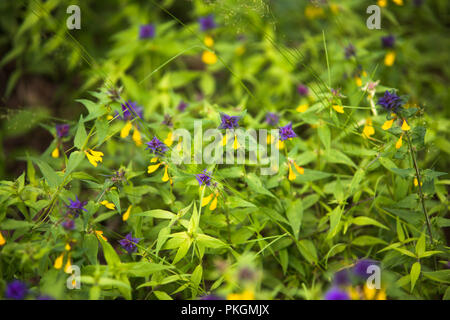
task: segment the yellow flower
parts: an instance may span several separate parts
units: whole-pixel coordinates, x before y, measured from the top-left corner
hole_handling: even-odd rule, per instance
[[[236,151],[240,146],[240,145],[237,140],[237,136],[235,135],[234,140],[233,147]]]
[[[383,289],[382,288],[376,297],[376,300],[385,300],[387,299],[385,290]]]
[[[61,269],[61,268],[63,264],[64,253],[63,253],[55,260],[54,264],[54,268],[57,269]]]
[[[204,40],[204,44],[208,47],[212,47],[214,45],[214,41],[212,37],[210,36],[205,36]]]
[[[69,243],[66,243],[65,248],[66,251],[70,251],[71,249],[71,247]]]
[[[409,131],[411,128],[406,121],[407,120],[403,120],[403,122],[401,128],[403,131]]]
[[[173,143],[173,137],[172,132],[169,132],[166,139],[163,141],[165,145],[166,144],[169,148]]]
[[[218,201],[218,197],[219,193],[217,191],[213,194],[212,192],[209,196],[203,198],[202,201],[201,206],[203,207],[207,205],[211,202],[209,209],[212,211],[216,209]]]
[[[158,164],[148,166],[148,173],[150,174],[157,170],[160,167],[162,163],[156,163]],[[158,159],[159,158],[155,157],[151,159],[151,163],[154,163],[158,161]]]
[[[122,221],[127,221],[130,215],[131,210],[132,206],[131,204],[123,215],[122,219],[124,220]]]
[[[395,148],[398,149],[402,147],[402,140],[403,134],[396,143]]]
[[[207,50],[205,50],[202,55],[202,61],[206,64],[207,64],[211,65],[216,63],[218,59],[215,53]]]
[[[417,187],[419,183],[418,184],[418,179],[416,178],[415,177],[413,182],[415,187]],[[421,181],[420,185],[423,186],[423,182]]]
[[[367,286],[367,284],[365,284],[363,289],[364,295],[366,300],[371,300],[376,296],[376,292],[377,293],[375,288],[372,288],[372,289]]]
[[[284,149],[285,145],[284,141],[280,140],[278,142],[278,146],[277,146],[279,150],[280,150]]]
[[[372,125],[372,122],[370,118],[366,120],[366,123],[363,129],[363,137],[368,138],[376,133]]]
[[[99,230],[95,230],[95,233],[98,239],[99,238],[100,240],[100,236],[104,241],[107,241],[107,239],[104,235],[103,237],[103,231]]]
[[[403,0],[392,0],[396,5],[401,6],[403,5]]]
[[[233,147],[235,150],[239,148],[240,146],[240,145],[237,140],[237,136],[235,134],[234,138]],[[226,134],[223,138],[222,143],[223,146],[226,146],[228,141],[228,138]]]
[[[393,119],[385,121],[382,127],[383,130],[389,130],[392,126],[395,119]]]
[[[294,160],[289,160],[288,164],[289,170],[288,179],[291,181],[295,180],[296,176],[295,172],[294,171],[291,166],[291,164],[294,165],[295,168],[298,173],[302,175],[304,174],[304,168],[301,167],[296,164]]]
[[[60,153],[59,154],[59,150],[57,146],[52,152],[51,154],[53,158],[58,158]]]
[[[227,299],[228,300],[254,300],[254,292],[250,290],[246,290],[241,293],[236,293],[228,294]]]
[[[164,182],[167,182],[170,178],[168,174],[168,165],[165,165],[164,174],[162,178],[163,183]]]
[[[272,144],[273,140],[274,140],[273,135],[272,137],[269,133],[267,136],[267,144],[270,144],[268,145]]]
[[[307,111],[308,107],[308,104],[302,104],[300,105],[296,108],[296,110],[297,112],[302,113],[306,111]]]
[[[132,128],[132,124],[131,121],[127,121],[123,128],[121,129],[120,136],[122,138],[126,138],[129,134]]]
[[[115,118],[111,115],[107,115],[107,120],[111,120]]]
[[[86,150],[84,152],[86,155],[90,163],[95,167],[97,167],[97,163],[100,162],[102,162],[103,153],[99,151],[95,151],[91,149]]]
[[[358,87],[362,86],[362,79],[359,77],[355,77],[355,82]]]
[[[356,289],[352,287],[351,286],[348,290],[349,295],[352,301],[353,300],[358,300],[360,299],[360,295],[357,289]]]
[[[141,135],[138,129],[136,128],[138,127],[134,127],[134,131],[132,137],[133,141],[135,142],[136,146],[138,146],[142,145],[142,142]]]
[[[0,246],[3,246],[6,242],[6,241],[1,232],[0,233]]]
[[[64,271],[66,273],[72,273],[68,271],[70,270],[69,269],[71,266],[71,259],[69,254],[67,262],[65,266]]]
[[[378,6],[382,7],[386,7],[387,5],[387,0],[378,0],[377,5],[378,3]]]
[[[107,208],[113,210],[115,209],[115,205],[114,204],[107,201],[108,200],[103,200],[100,204],[104,205]]]
[[[389,67],[393,65],[395,60],[396,55],[394,51],[390,51],[386,53],[384,61],[384,64]]]
[[[344,110],[342,106],[338,105],[332,105],[332,107],[336,112],[340,113],[344,113]]]

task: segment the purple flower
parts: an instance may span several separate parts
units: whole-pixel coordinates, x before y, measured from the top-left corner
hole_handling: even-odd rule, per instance
[[[395,94],[394,92],[390,93],[390,92],[386,90],[384,96],[380,98],[379,99],[377,103],[377,104],[382,106],[382,107],[388,111],[397,112],[399,107],[401,107],[402,103],[403,103],[400,97]]]
[[[297,92],[302,96],[304,96],[308,95],[309,90],[308,87],[302,84],[301,84],[297,86]]]
[[[28,291],[26,284],[18,280],[13,280],[15,281],[10,282],[7,286],[5,294],[6,298],[11,299],[15,299],[19,300],[24,299]]]
[[[153,38],[155,34],[155,26],[152,24],[149,24],[145,25],[141,25],[140,27],[139,34],[139,38],[142,39]]]
[[[66,137],[68,134],[70,128],[69,124],[59,124],[61,125],[56,125],[56,132],[58,137],[61,138]]]
[[[87,212],[87,211],[84,207],[87,203],[87,201],[82,202],[80,202],[76,195],[76,199],[74,201],[70,199],[69,198],[70,203],[67,207],[70,209],[78,216],[81,210]]]
[[[226,114],[222,113],[220,114],[221,118],[221,124],[219,127],[219,129],[234,129],[238,127],[239,127],[238,120],[239,122],[240,118],[239,116],[230,116]]]
[[[369,266],[373,265],[377,265],[379,264],[378,261],[367,259],[360,259],[362,260],[358,260],[353,268],[353,272],[354,274],[363,278],[367,278],[370,273],[367,273],[367,270]]]
[[[163,119],[162,124],[169,126],[167,127],[172,127],[173,125],[172,118],[169,114],[165,114],[164,117],[164,121]]]
[[[345,48],[345,55],[346,59],[348,59],[353,56],[356,56],[356,51],[355,47],[351,44],[350,44],[346,47]]]
[[[178,111],[182,112],[187,108],[188,104],[186,102],[182,101],[181,100],[177,107]]]
[[[137,245],[141,239],[139,238],[134,238],[132,237],[132,233],[131,232],[125,236],[125,238],[119,241],[120,245],[129,253],[135,252],[137,249],[136,243]]]
[[[383,48],[393,48],[395,44],[395,36],[391,35],[383,37],[382,36],[381,40]]]
[[[137,106],[137,103],[135,102],[127,101],[126,103],[121,105],[123,114],[123,120],[131,120],[135,118],[137,116],[136,115],[140,118],[144,117],[143,116],[142,111],[142,107]]]
[[[266,121],[269,125],[274,126],[276,126],[277,125],[279,121],[279,117],[276,113],[268,112],[266,115]]]
[[[213,294],[208,294],[210,295],[205,295],[200,297],[199,299],[202,300],[224,300],[224,298]]]
[[[146,151],[147,149],[151,149],[155,154],[159,155],[163,155],[168,149],[168,147],[155,136],[154,137],[151,141],[146,143],[147,145]]]
[[[342,286],[346,285],[350,283],[349,272],[346,268],[335,273],[333,281],[333,284],[337,286]]]
[[[63,221],[61,225],[67,230],[74,230],[75,228],[75,224],[74,220],[70,219],[65,219],[67,220]]]
[[[212,29],[213,29],[217,26],[214,20],[214,15],[210,15],[199,18],[198,23],[199,21],[201,31],[206,31]]]
[[[290,138],[294,138],[297,137],[297,136],[293,130],[292,127],[292,122],[287,125],[279,128],[280,140],[283,141]]]
[[[325,295],[325,300],[350,300],[349,294],[347,292],[335,287],[332,287]]]
[[[209,186],[210,186],[211,182],[211,172],[207,172],[205,168],[202,173],[196,175],[196,178],[200,186],[204,185]]]

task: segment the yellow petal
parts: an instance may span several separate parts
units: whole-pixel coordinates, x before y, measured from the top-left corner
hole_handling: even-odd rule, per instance
[[[403,0],[393,0],[393,2],[399,6],[402,6],[403,4]]]
[[[120,135],[121,138],[124,138],[128,136],[131,129],[132,129],[132,125],[131,121],[128,121],[121,130]]]
[[[303,175],[304,173],[304,168],[299,166],[294,162],[293,163],[295,168],[299,174]]]
[[[61,268],[63,264],[64,253],[63,253],[55,260],[54,264],[54,268],[57,269],[61,269]]]
[[[95,230],[95,233],[98,238],[100,238],[100,237],[105,241],[107,241],[107,238],[103,236],[103,231],[99,230]]]
[[[359,300],[360,297],[358,292],[355,288],[351,287],[348,290],[349,295],[352,301],[353,300]]]
[[[246,290],[242,293],[241,297],[241,300],[254,300],[254,292],[250,290]]]
[[[215,53],[207,50],[205,50],[202,55],[202,61],[206,64],[207,64],[211,65],[216,63],[218,59]]]
[[[300,105],[296,108],[296,110],[297,112],[302,113],[306,111],[307,111],[308,107],[308,104],[302,104]]]
[[[1,232],[0,233],[0,246],[3,246],[6,242],[6,241]]]
[[[97,158],[94,157],[89,153],[85,151],[85,153],[87,157],[89,162],[95,167],[97,167],[97,163],[95,159]]]
[[[68,242],[65,246],[65,250],[68,251],[72,250],[71,249],[71,247],[69,243]]]
[[[386,300],[386,293],[384,289],[381,289],[376,298],[376,300]]]
[[[158,161],[158,157],[153,157],[150,162],[153,163],[157,162]]]
[[[365,138],[369,138],[370,136],[375,134],[375,130],[374,130],[373,126],[369,125],[365,125],[363,129],[363,135]]]
[[[166,144],[169,148],[173,143],[172,132],[169,132],[166,139],[163,141],[165,145]]]
[[[404,120],[402,125],[401,128],[403,131],[409,131],[411,128],[406,121],[407,120]]]
[[[270,133],[268,136],[267,134],[267,144],[270,144],[268,145],[272,144],[272,143],[274,139],[272,135],[271,137]]]
[[[136,145],[137,146],[143,145],[142,144],[142,142],[141,135],[138,129],[135,126],[133,133],[132,138]]]
[[[207,205],[211,200],[213,196],[213,194],[208,195],[210,196],[204,197],[203,196],[202,201],[201,206],[203,207]]]
[[[227,144],[227,135],[225,135],[222,140],[222,146],[226,146]]]
[[[95,157],[100,158],[99,162],[100,161],[101,163],[101,156],[102,158],[104,156],[103,152],[97,151],[95,151],[91,149],[89,149],[89,152]]]
[[[113,210],[115,209],[115,205],[114,204],[107,201],[108,200],[103,200],[100,204],[104,205],[107,208]]]
[[[208,47],[212,47],[214,45],[214,41],[212,37],[210,36],[205,36],[204,40],[204,44]]]
[[[122,219],[124,220],[122,221],[127,221],[130,215],[131,210],[132,206],[131,204],[123,215]]]
[[[378,6],[382,7],[386,7],[387,3],[387,0],[378,0],[377,5],[378,3]]]
[[[362,86],[362,79],[360,77],[356,77],[355,80],[355,82],[358,87]]]
[[[376,294],[376,290],[375,288],[371,289],[366,285],[365,285],[363,289],[365,298],[368,300],[372,300],[375,296]]]
[[[388,130],[392,127],[394,120],[395,119],[393,119],[385,121],[382,127],[383,130]]]
[[[211,204],[209,208],[212,211],[216,209],[218,200],[218,196],[216,193],[216,195],[211,203]]]
[[[296,176],[293,170],[292,169],[290,162],[289,165],[289,170],[288,179],[291,181],[295,180]]]
[[[107,118],[107,120],[110,120],[115,118],[111,115],[108,115]]]
[[[397,141],[395,146],[397,150],[398,149],[401,148],[402,144],[402,136],[401,136],[398,141]]]
[[[332,105],[332,107],[336,112],[340,113],[344,113],[344,110],[342,106],[338,105]]]
[[[280,150],[284,149],[285,144],[284,141],[279,140],[278,143],[278,149]]]
[[[51,154],[53,158],[58,158],[59,156],[59,150],[57,146],[52,152]]]
[[[162,180],[163,182],[167,182],[169,179],[168,171],[168,167],[169,166],[165,165],[164,174]]]
[[[239,148],[240,146],[240,145],[237,140],[237,136],[235,134],[234,140],[233,147],[235,150]]]
[[[161,163],[157,163],[159,164],[153,165],[148,166],[148,173],[150,174],[154,172],[160,167]]]
[[[396,55],[395,52],[391,51],[390,51],[385,55],[384,64],[389,67],[393,65],[395,60]]]
[[[72,273],[68,271],[69,269],[70,266],[71,268],[71,261],[70,256],[69,256],[66,264],[64,270],[64,272],[68,273]]]

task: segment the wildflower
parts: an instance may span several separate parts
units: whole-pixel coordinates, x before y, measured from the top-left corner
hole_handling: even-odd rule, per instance
[[[6,242],[6,241],[1,232],[0,233],[0,246],[3,246]]]
[[[305,174],[304,173],[304,168],[301,167],[296,164],[294,160],[290,159],[289,158],[288,163],[289,170],[288,179],[291,181],[295,180],[296,176],[295,172],[292,169],[292,165],[294,166],[297,172],[301,175]]]
[[[56,130],[57,136],[58,138],[62,138],[67,136],[70,128],[69,124],[59,124],[61,125],[56,125]]]
[[[8,284],[6,288],[5,297],[8,299],[14,299],[19,300],[24,299],[28,291],[26,284],[18,280],[14,280]]]
[[[64,229],[69,230],[74,230],[75,228],[75,224],[74,220],[70,219],[67,219],[60,224],[62,225]]]
[[[74,200],[69,199],[70,204],[66,207],[68,208],[74,213],[77,215],[83,211],[87,212],[87,211],[84,207],[87,203],[87,201],[81,202],[76,195],[76,199]]]
[[[230,116],[224,113],[220,113],[221,121],[221,125],[220,123],[219,129],[234,129],[239,127],[238,120],[239,122],[240,118],[239,116]]]
[[[203,207],[209,204],[210,203],[209,209],[212,211],[216,209],[218,201],[218,198],[219,192],[216,191],[215,193],[212,193],[208,196],[203,198],[202,201],[201,206]]]
[[[415,177],[413,181],[414,186],[417,187],[419,185],[418,181],[419,180]],[[421,181],[420,185],[423,186],[423,182]]]
[[[168,174],[168,165],[164,162],[159,162],[159,158],[155,157],[153,158],[152,158],[150,162],[156,164],[149,165],[148,168],[148,173],[150,174],[154,172],[162,165],[164,165],[164,174],[161,181],[166,182],[170,180],[171,185],[172,184],[172,180]]]
[[[403,5],[403,0],[392,0],[396,5],[401,6]]]
[[[125,238],[119,241],[120,245],[129,253],[135,252],[137,249],[136,243],[137,245],[141,239],[139,238],[134,238],[133,239],[132,234],[130,231],[125,237]]]
[[[214,43],[214,41],[212,37],[210,36],[205,36],[204,40],[204,44],[208,47],[213,47]]]
[[[383,48],[393,48],[395,45],[395,36],[391,35],[387,35],[389,36],[382,37],[381,40]]]
[[[324,299],[327,300],[350,300],[350,297],[348,293],[347,292],[335,287],[333,287],[326,293]]]
[[[178,111],[182,112],[187,108],[188,104],[186,102],[182,101],[181,100],[177,107]]]
[[[58,158],[59,156],[60,155],[58,146],[52,151],[51,156],[54,158]]]
[[[136,118],[136,116],[142,119],[143,115],[142,107],[138,106],[136,102],[133,102],[129,100],[123,104],[121,104],[122,112],[123,116],[121,118],[124,120],[132,120]]]
[[[211,51],[207,50],[205,50],[202,54],[202,61],[206,64],[207,64],[211,65],[216,63],[218,59],[215,53]]]
[[[107,241],[107,238],[104,236],[103,235],[104,232],[100,230],[94,230],[95,234],[100,241],[100,238],[104,240],[105,241]]]
[[[384,64],[389,67],[393,65],[395,60],[396,55],[394,51],[390,51],[386,53],[384,61]]]
[[[68,270],[72,270],[70,269],[72,265],[71,260],[70,254],[69,253],[68,258],[66,264],[64,268],[64,272],[67,273],[72,273]]]
[[[378,80],[374,82],[371,81],[367,82],[365,86],[360,89],[365,92],[366,90],[369,94],[369,97],[373,97],[375,94],[376,88],[379,83],[379,80]]]
[[[387,5],[387,0],[378,0],[377,5],[381,7],[386,7]]]
[[[207,172],[205,168],[202,172],[202,173],[196,175],[196,178],[200,186],[207,185],[205,186],[210,186],[211,182],[211,176],[209,175],[213,174],[211,172]]]
[[[307,86],[302,84],[299,84],[297,87],[297,92],[302,96],[307,96],[309,92],[309,90]]]
[[[275,113],[269,112],[266,115],[266,123],[267,123],[272,126],[276,126],[277,125],[279,120],[279,116]]]
[[[131,204],[123,215],[122,219],[124,220],[122,221],[127,221],[130,215],[131,210],[132,206]]]
[[[403,122],[401,128],[403,131],[409,131],[411,128],[406,121],[407,120],[403,120]]]
[[[356,56],[356,51],[355,47],[351,44],[350,44],[346,47],[345,48],[345,55],[346,59],[350,59],[352,56]]]
[[[115,209],[115,205],[114,204],[107,201],[108,200],[102,200],[104,201],[100,202],[100,204],[105,206],[107,208],[113,210]]]
[[[98,162],[102,162],[102,158],[104,155],[103,153],[99,151],[95,151],[91,149],[88,149],[84,151],[84,152],[87,157],[89,162],[95,167],[97,167]]]
[[[303,104],[299,105],[296,109],[297,112],[301,113],[306,112],[308,108],[308,104]]]
[[[214,15],[211,14],[203,17],[198,18],[198,23],[199,21],[201,31],[205,31],[213,29],[217,27],[217,26],[214,20]]]
[[[403,103],[400,97],[395,94],[394,92],[390,92],[386,90],[383,97],[379,98],[377,104],[382,106],[385,109],[390,112],[392,112],[396,113]]]
[[[332,107],[336,112],[340,113],[344,113],[344,111],[343,106],[335,104],[333,104]]]
[[[155,154],[159,155],[163,155],[168,149],[168,147],[155,136],[154,137],[151,141],[146,143],[147,145],[146,151],[147,149],[151,149]]]
[[[241,293],[234,293],[228,294],[227,299],[228,300],[254,300],[254,292],[250,290],[246,290]]]
[[[401,148],[403,143],[402,140],[403,134],[402,134],[396,143],[395,147],[396,149],[400,149]]]
[[[279,128],[280,140],[283,141],[287,139],[289,139],[297,137],[297,136],[293,130],[292,127],[292,123],[291,121],[288,125]]]
[[[368,275],[367,270],[371,265],[377,265],[379,264],[378,261],[367,259],[362,259],[358,260],[353,268],[353,273],[358,276],[363,278],[367,278]]]
[[[146,25],[141,25],[140,28],[139,33],[139,37],[140,39],[144,39],[153,38],[155,35],[155,25],[153,24],[148,24]]]
[[[370,139],[370,135],[371,136],[375,134],[375,132],[374,128],[372,124],[372,121],[369,117],[366,121],[365,125],[363,129],[363,134],[362,132],[364,138]]]
[[[344,269],[335,273],[333,281],[334,285],[339,286],[344,286],[349,284],[350,282],[349,273],[348,269]]]
[[[63,261],[65,253],[63,252],[62,254],[58,256],[54,263],[54,268],[57,269],[61,269],[62,265],[63,265]]]

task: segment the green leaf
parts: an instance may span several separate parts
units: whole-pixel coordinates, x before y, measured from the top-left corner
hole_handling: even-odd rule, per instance
[[[426,233],[422,232],[421,235],[416,244],[415,251],[417,256],[420,257],[423,255],[426,249],[425,234]]]
[[[166,292],[160,291],[153,291],[153,292],[158,299],[159,300],[173,300]]]
[[[176,218],[176,214],[173,213],[169,211],[160,209],[153,209],[155,210],[151,210],[143,212],[133,214],[133,216],[137,216],[148,217],[163,219],[172,219]]]
[[[352,242],[352,244],[358,246],[369,246],[379,244],[387,244],[386,241],[380,239],[375,237],[365,235],[355,238]]]
[[[363,216],[361,216],[354,218],[352,221],[353,224],[360,226],[372,225],[377,226],[384,229],[389,230],[388,228],[379,222],[371,218]]]
[[[57,174],[48,164],[40,160],[36,159],[34,159],[35,163],[37,164],[41,171],[48,185],[53,188],[59,186],[62,182],[63,181],[62,177]]]
[[[84,124],[83,117],[84,116],[80,116],[80,119],[78,123],[77,130],[75,135],[74,142],[75,147],[76,147],[81,150],[83,146],[87,139],[87,136]]]
[[[330,149],[331,141],[331,135],[330,130],[327,124],[323,124],[319,126],[317,130],[319,138],[324,146],[326,150],[329,150]]]
[[[199,285],[202,278],[203,270],[201,265],[198,265],[194,270],[191,276],[192,290],[192,296],[193,298],[196,297],[198,290]]]
[[[423,275],[431,280],[443,283],[450,284],[450,269],[446,269],[444,270],[435,271],[429,272],[423,272]]]
[[[213,248],[219,248],[227,246],[225,243],[218,239],[204,234],[197,234],[196,237],[196,241],[206,247]]]
[[[188,252],[191,245],[192,241],[189,237],[182,242],[180,246],[172,263],[173,264],[175,264],[183,258],[187,253]]]
[[[77,151],[75,151],[70,154],[70,155],[67,166],[65,171],[64,178],[66,178],[70,173],[76,169],[83,159],[84,159],[85,155],[83,152]]]
[[[338,229],[339,223],[341,219],[342,214],[342,210],[340,206],[338,206],[334,208],[334,210],[329,214],[330,216],[330,228],[327,237],[327,239],[329,239],[333,238],[336,234]]]
[[[300,240],[298,243],[298,248],[300,252],[306,260],[310,263],[317,264],[318,260],[316,249],[313,242],[305,239],[306,240]]]
[[[95,265],[97,262],[98,246],[98,242],[97,237],[93,234],[87,234],[84,239],[83,246],[83,247],[86,251],[86,254],[91,264]]]
[[[106,241],[101,238],[103,237],[98,237],[103,249],[105,259],[108,265],[114,267],[120,265],[121,263],[120,259],[118,255],[112,246]]]
[[[290,203],[286,211],[286,215],[289,221],[291,228],[292,228],[295,239],[298,239],[301,224],[303,216],[303,207],[302,202],[299,198],[295,201]]]
[[[419,277],[420,276],[421,266],[419,262],[415,262],[412,266],[410,274],[411,278],[411,292],[412,292]]]

